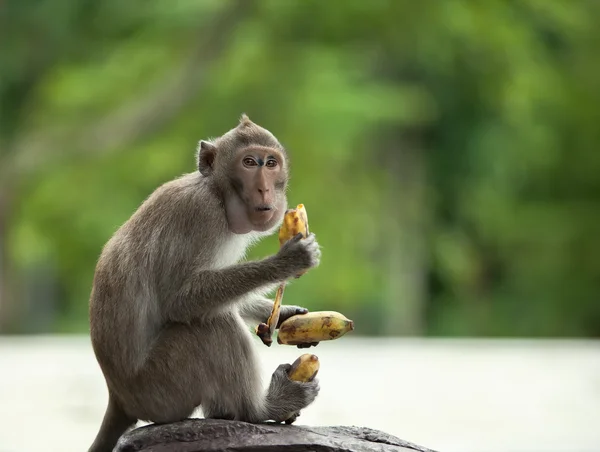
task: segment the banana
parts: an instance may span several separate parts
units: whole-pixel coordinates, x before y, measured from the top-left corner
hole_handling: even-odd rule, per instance
[[[316,311],[290,317],[280,325],[277,338],[278,344],[292,345],[307,344],[337,339],[354,329],[354,322],[338,312],[332,311]]]
[[[291,380],[302,382],[311,382],[316,376],[320,367],[320,363],[318,358],[316,355],[307,353],[302,355],[295,360],[291,368],[288,372],[288,375]]]
[[[320,367],[320,363],[318,357],[313,354],[306,353],[297,358],[293,363],[288,371],[288,376],[291,380],[306,383],[311,382],[316,376]],[[300,413],[298,412],[291,415],[288,419],[284,419],[286,424],[291,424],[296,420]]]
[[[300,233],[306,238],[309,233],[307,215],[304,204],[300,204],[294,209],[289,209],[285,212],[283,222],[279,230],[278,239],[281,247],[289,240]],[[283,294],[285,289],[285,281],[278,288],[271,313],[266,323],[260,323],[255,329],[255,333],[261,340],[266,345],[270,347],[272,343],[272,336],[279,321],[281,303],[283,298]],[[303,272],[296,276],[298,279],[304,272]]]
[[[295,209],[289,209],[285,212],[283,222],[279,230],[279,235],[278,235],[280,246],[282,246],[289,240],[300,233],[301,233],[305,239],[309,234],[309,230],[306,210],[304,204],[298,204]]]
[[[272,343],[272,336],[278,322],[279,322],[281,303],[285,287],[285,283],[282,283],[277,290],[271,313],[266,323],[259,323],[255,330],[256,335],[259,337],[264,344],[270,347]]]

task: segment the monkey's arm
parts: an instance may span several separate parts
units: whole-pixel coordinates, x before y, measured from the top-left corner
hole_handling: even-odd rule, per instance
[[[271,314],[273,306],[273,300],[263,297],[254,297],[249,299],[240,305],[239,313],[246,322],[251,323],[255,323],[266,322]],[[308,313],[308,310],[299,306],[287,305],[282,305],[281,307],[279,319],[277,327],[283,322],[294,315]]]
[[[267,288],[274,283],[279,283],[292,278],[301,271],[317,266],[320,258],[320,250],[313,233],[304,239],[299,233],[295,238],[290,240],[283,245],[276,254],[260,260],[245,262],[221,269],[194,268],[185,280],[175,296],[168,300],[164,315],[172,321],[188,322],[190,318],[203,316],[232,304],[242,302],[246,295]]]
[[[252,297],[240,304],[239,312],[244,321],[250,323],[256,323],[265,322],[268,318],[271,312],[273,305],[273,300],[263,297]]]
[[[187,321],[191,318],[202,316],[233,303],[241,303],[246,295],[259,289],[268,284],[281,282],[294,274],[276,255],[260,260],[241,263],[220,270],[196,270],[189,276],[168,307],[165,313],[172,321]]]

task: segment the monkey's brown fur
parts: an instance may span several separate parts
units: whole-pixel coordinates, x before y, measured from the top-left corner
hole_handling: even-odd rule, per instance
[[[249,244],[275,232],[281,223],[287,205],[286,192],[289,168],[285,149],[272,134],[243,115],[237,127],[217,139],[198,143],[197,170],[164,184],[154,191],[132,216],[110,239],[103,249],[96,268],[90,300],[90,321],[92,346],[108,386],[109,400],[104,419],[90,452],[110,452],[121,434],[139,420],[166,423],[185,419],[200,405],[206,418],[222,418],[256,422],[270,420],[283,421],[313,402],[319,391],[318,382],[302,383],[291,381],[286,374],[289,364],[282,364],[274,371],[267,392],[263,392],[251,334],[244,321],[265,322],[270,313],[273,302],[263,296],[281,282],[319,264],[320,250],[314,235],[292,239],[274,255],[261,260],[240,263]],[[308,310],[295,306],[283,306],[280,321]]]

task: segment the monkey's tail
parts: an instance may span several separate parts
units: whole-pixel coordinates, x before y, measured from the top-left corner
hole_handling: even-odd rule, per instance
[[[107,408],[101,425],[98,433],[88,452],[112,452],[112,451],[121,435],[132,425],[137,421],[126,414],[121,408],[115,399],[113,395],[109,393],[109,399]]]

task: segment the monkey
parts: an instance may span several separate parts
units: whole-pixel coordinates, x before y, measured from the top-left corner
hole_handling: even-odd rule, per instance
[[[249,322],[266,322],[274,302],[265,296],[279,285],[320,264],[321,250],[313,232],[305,238],[300,234],[279,247],[276,253],[258,260],[244,260],[247,248],[280,228],[286,208],[289,173],[288,151],[272,133],[242,114],[237,125],[219,137],[200,140],[196,148],[196,168],[157,187],[106,242],[96,263],[89,300],[89,323],[92,348],[108,389],[108,403],[100,428],[88,452],[107,452],[112,450],[122,435],[140,420],[158,424],[176,422],[187,418],[200,406],[205,418],[236,420],[254,423],[294,421],[302,410],[314,402],[320,390],[318,379],[308,383],[292,381],[287,375],[291,364],[281,364],[273,371],[266,392],[263,388]],[[308,310],[299,306],[282,305],[279,323],[294,315],[305,314]]]

